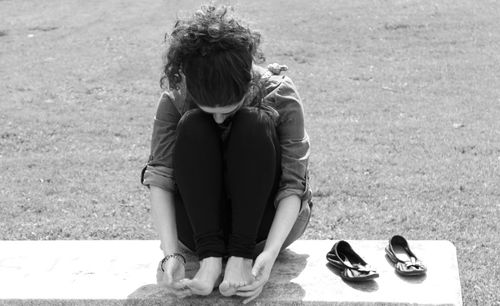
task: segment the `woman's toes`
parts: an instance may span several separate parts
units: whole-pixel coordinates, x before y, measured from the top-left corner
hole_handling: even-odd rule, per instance
[[[219,286],[219,290],[222,295],[225,296],[230,296],[235,294],[236,293],[236,289],[234,289],[233,285],[227,281],[223,281]]]
[[[194,294],[199,295],[208,295],[213,291],[213,287],[209,285],[208,285],[204,282],[196,279],[192,279],[187,285],[192,291]]]
[[[229,289],[229,285],[227,281],[222,281],[219,286],[219,291],[222,295],[226,296],[226,291],[227,293]]]

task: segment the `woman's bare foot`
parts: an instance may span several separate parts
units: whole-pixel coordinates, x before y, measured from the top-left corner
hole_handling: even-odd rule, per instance
[[[200,260],[200,267],[198,271],[195,276],[191,279],[185,279],[181,282],[191,290],[192,294],[201,295],[209,295],[217,285],[221,275],[222,269],[222,258],[218,257],[208,257]]]
[[[237,257],[233,256],[229,258],[225,269],[224,278],[222,282],[219,286],[219,290],[221,294],[225,296],[229,296],[234,295],[239,287],[249,284],[255,279],[251,273],[252,267],[252,259]]]

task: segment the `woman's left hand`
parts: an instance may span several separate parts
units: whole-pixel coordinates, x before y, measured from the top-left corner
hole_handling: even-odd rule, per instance
[[[256,279],[251,284],[243,286],[238,288],[236,295],[244,297],[249,297],[242,302],[245,304],[251,301],[260,295],[262,291],[264,286],[269,279],[272,268],[276,259],[277,255],[269,251],[264,250],[256,259],[252,269],[252,273]]]

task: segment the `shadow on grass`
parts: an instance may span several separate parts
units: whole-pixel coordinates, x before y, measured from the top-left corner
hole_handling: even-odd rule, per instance
[[[299,285],[290,281],[300,276],[306,265],[309,255],[296,253],[286,249],[277,258],[269,280],[266,284],[263,291],[256,300],[268,304],[279,304],[283,302],[295,302],[302,301],[305,295],[305,290]],[[167,289],[156,284],[147,284],[138,288],[128,296],[125,305],[208,305],[232,305],[242,303],[243,297],[223,297],[216,288],[210,295],[201,297],[197,296],[188,297],[184,299],[179,299],[169,292]],[[198,269],[198,263],[195,257],[187,257],[186,272],[186,277],[192,277]],[[162,276],[158,274],[157,279]]]

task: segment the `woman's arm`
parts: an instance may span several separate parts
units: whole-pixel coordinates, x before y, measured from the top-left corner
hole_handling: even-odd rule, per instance
[[[301,200],[302,205],[310,200],[310,189],[308,185],[307,172],[310,149],[309,138],[305,129],[304,116],[304,112],[302,102],[291,79],[287,77],[283,77],[279,86],[269,95],[274,101],[274,106],[279,114],[279,120],[277,128],[281,152],[281,168],[282,172],[278,191],[275,200],[276,207],[282,204],[282,200],[292,195],[297,195]]]
[[[153,223],[160,237],[161,243],[161,247],[165,256],[177,252],[177,233],[175,215],[174,197],[172,193],[156,186],[151,186],[150,191]]]
[[[278,205],[268,237],[263,251],[269,252],[277,257],[285,240],[288,236],[297,219],[301,205],[301,199],[296,195],[291,195],[281,200]]]
[[[242,302],[245,304],[256,298],[262,291],[265,284],[268,280],[273,266],[284,242],[291,230],[298,216],[301,205],[301,199],[296,195],[291,195],[280,200],[264,249],[255,260],[252,270],[252,273],[256,279],[253,283],[238,288],[236,295],[247,298]]]
[[[173,153],[176,137],[176,128],[181,115],[176,108],[173,94],[169,92],[164,92],[160,99],[154,121],[151,145],[151,153],[147,164],[142,173],[142,184],[150,188],[152,221],[160,237],[163,252],[167,255],[171,254],[177,251],[177,232],[176,227],[174,198],[175,186],[173,175]]]
[[[175,206],[173,193],[152,185],[150,189],[152,209],[152,219],[161,240],[161,247],[165,256],[176,253],[178,249],[177,244],[177,234],[175,214]],[[163,284],[170,289],[172,293],[181,298],[188,296],[192,294],[190,290],[185,288],[185,286],[179,281],[185,278],[185,271],[184,264],[176,258],[172,257],[165,262],[161,268],[164,272],[161,279],[158,284]]]
[[[172,158],[176,137],[176,130],[177,124],[180,118],[180,114],[176,108],[173,94],[166,92],[162,94],[155,117],[151,145],[151,153],[147,164],[141,174],[141,178],[142,184],[150,188],[151,208],[152,221],[161,241],[161,248],[165,256],[178,252],[178,243],[174,193],[176,189],[173,174]],[[180,281],[185,278],[185,272],[184,263],[176,256],[161,261],[161,271],[158,271],[158,284],[164,285],[180,298],[191,294],[189,290],[184,289]]]

